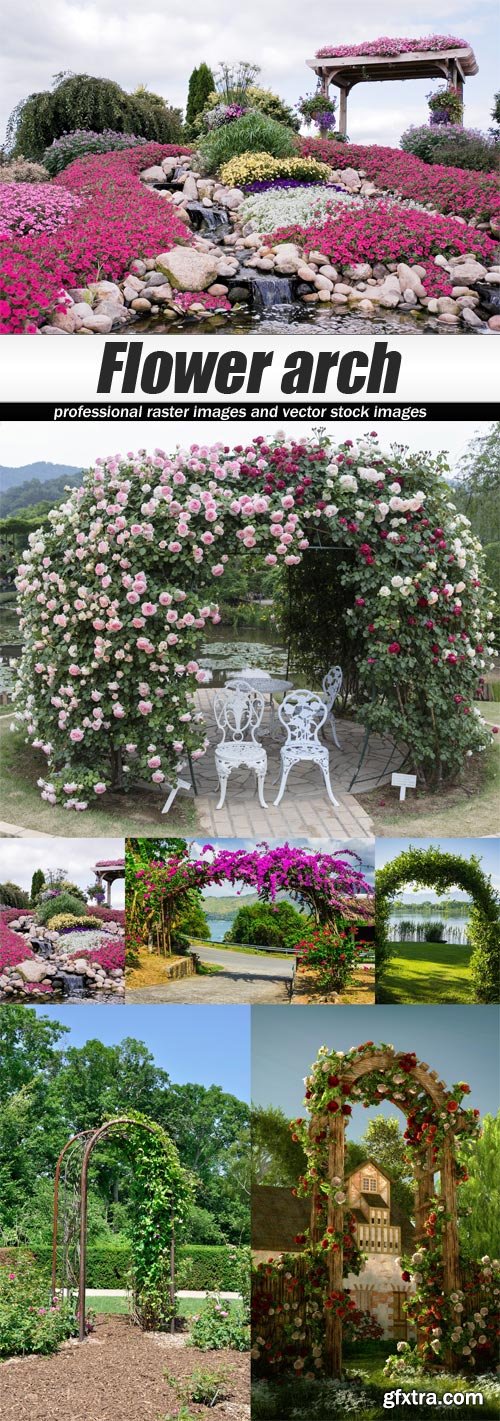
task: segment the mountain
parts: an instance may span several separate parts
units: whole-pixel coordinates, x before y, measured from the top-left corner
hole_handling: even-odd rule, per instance
[[[0,491],[5,491],[36,479],[43,483],[51,479],[78,473],[80,472],[80,466],[53,463],[45,461],[39,461],[23,466],[0,466]]]
[[[25,473],[31,469],[43,468],[44,472],[42,479],[35,475],[18,483],[4,484],[0,499],[0,516],[6,518],[12,515],[28,512],[32,509],[41,514],[65,499],[65,489],[68,485],[77,486],[81,483],[81,470],[66,466],[45,464],[41,465],[25,466],[24,470],[7,470],[7,474]],[[6,471],[0,468],[0,489],[2,486],[2,476]],[[62,472],[56,473],[61,468]]]

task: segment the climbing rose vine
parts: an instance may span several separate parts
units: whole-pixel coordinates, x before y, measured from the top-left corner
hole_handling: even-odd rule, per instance
[[[335,446],[326,438],[285,439],[279,435],[267,442],[260,435],[249,446],[196,445],[169,455],[160,450],[100,459],[63,504],[48,515],[48,528],[32,533],[16,580],[25,642],[15,695],[28,740],[46,756],[47,772],[39,782],[44,799],[80,811],[111,789],[145,778],[158,787],[177,775],[189,749],[196,760],[207,748],[203,719],[192,694],[206,678],[197,658],[204,627],[220,619],[213,594],[231,555],[251,552],[252,568],[295,566],[318,538],[347,552],[339,564],[339,580],[352,599],[345,621],[357,653],[360,715],[368,729],[390,734],[409,750],[412,764],[429,784],[457,774],[467,753],[484,749],[490,733],[472,705],[479,675],[489,664],[493,599],[484,578],[481,548],[464,516],[456,513],[445,478],[446,460],[395,448],[389,455],[380,451],[375,437]]]
[[[430,35],[422,38],[391,37],[381,37],[355,45],[327,45],[316,51],[316,57],[331,56],[339,57],[360,56],[370,55],[384,57],[394,57],[404,53],[413,53],[438,51],[450,49],[465,49],[469,47],[468,42],[455,36],[437,35]]]

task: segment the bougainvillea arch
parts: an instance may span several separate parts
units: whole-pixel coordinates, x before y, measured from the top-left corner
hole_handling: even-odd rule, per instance
[[[373,890],[356,865],[357,855],[350,851],[337,855],[311,851],[286,844],[271,848],[263,843],[249,850],[216,849],[210,844],[204,846],[202,858],[191,858],[185,853],[172,855],[165,864],[155,859],[148,866],[137,869],[133,877],[128,918],[128,947],[136,947],[151,930],[152,923],[160,924],[166,952],[170,950],[173,925],[187,906],[192,892],[227,882],[240,891],[243,884],[255,889],[263,901],[274,902],[279,892],[285,891],[309,911],[315,924],[333,926],[354,912],[359,921],[373,916]]]
[[[343,1324],[349,1321],[351,1303],[343,1285],[345,1252],[349,1271],[359,1271],[360,1263],[353,1259],[352,1235],[353,1217],[345,1208],[347,1197],[344,1174],[345,1128],[355,1104],[373,1105],[389,1100],[407,1115],[405,1138],[416,1182],[415,1222],[416,1248],[410,1261],[403,1260],[403,1277],[414,1285],[407,1311],[416,1324],[419,1349],[425,1362],[444,1362],[451,1371],[476,1363],[486,1365],[494,1353],[494,1310],[480,1310],[492,1285],[495,1270],[487,1257],[467,1272],[461,1266],[457,1222],[457,1190],[467,1171],[457,1162],[457,1143],[476,1136],[479,1130],[479,1111],[464,1108],[461,1102],[470,1089],[466,1081],[455,1084],[449,1091],[435,1073],[412,1052],[397,1052],[393,1046],[369,1041],[344,1053],[322,1047],[306,1081],[305,1101],[310,1117],[292,1122],[293,1137],[301,1140],[309,1165],[295,1192],[311,1199],[310,1233],[296,1241],[305,1245],[301,1271],[310,1278],[317,1274],[316,1305],[308,1313],[316,1318],[316,1328],[301,1327],[296,1315],[292,1325],[295,1374],[314,1375],[323,1364],[329,1376],[341,1377]],[[266,1350],[265,1340],[254,1336],[253,1356],[258,1364]],[[260,1267],[264,1272],[294,1267],[289,1258]],[[436,1193],[435,1174],[441,1179]]]
[[[321,436],[288,440],[278,434],[267,442],[259,435],[249,446],[197,445],[173,455],[138,453],[98,460],[66,502],[49,514],[49,528],[31,535],[17,581],[25,641],[16,694],[27,737],[46,757],[48,773],[39,782],[43,798],[75,810],[85,810],[90,799],[145,777],[155,786],[177,776],[187,751],[196,759],[209,745],[192,693],[206,678],[196,657],[204,627],[220,619],[212,592],[231,555],[248,551],[254,576],[260,566],[294,566],[311,546],[344,548],[349,556],[339,562],[339,580],[351,597],[345,616],[359,664],[359,712],[367,729],[393,735],[428,784],[458,774],[466,755],[485,748],[491,734],[472,706],[479,673],[489,664],[493,598],[484,579],[481,549],[464,515],[456,513],[445,478],[446,460],[396,448],[384,455],[373,437],[336,446]]]
[[[500,961],[500,898],[492,885],[490,877],[482,870],[479,859],[473,855],[467,858],[432,847],[425,849],[410,846],[376,873],[376,947],[378,980],[381,982],[384,964],[389,960],[394,948],[387,935],[391,900],[405,885],[412,883],[421,887],[433,887],[439,895],[452,887],[459,887],[469,893],[473,901],[468,926],[468,938],[473,950],[471,958],[472,983],[476,999],[481,1002],[498,1002],[500,995],[499,967]]]
[[[180,1164],[177,1148],[161,1126],[134,1110],[125,1115],[113,1117],[97,1127],[80,1132],[69,1139],[59,1155],[55,1170],[52,1261],[52,1290],[55,1295],[58,1279],[58,1247],[60,1231],[60,1185],[76,1154],[77,1179],[73,1202],[76,1220],[78,1267],[78,1309],[80,1341],[86,1337],[86,1269],[89,1168],[94,1150],[102,1141],[117,1141],[132,1162],[135,1185],[135,1206],[132,1217],[133,1290],[135,1310],[143,1328],[160,1330],[173,1322],[175,1311],[175,1288],[173,1278],[176,1228],[181,1227],[186,1218],[192,1192],[190,1177]],[[63,1228],[63,1283],[67,1286],[68,1242],[71,1226],[66,1219]]]

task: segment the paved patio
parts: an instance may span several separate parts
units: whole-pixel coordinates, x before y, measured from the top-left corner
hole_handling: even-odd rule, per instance
[[[390,783],[392,771],[398,768],[401,759],[390,737],[371,734],[361,770],[352,792],[349,787],[357,771],[365,735],[364,727],[351,720],[337,718],[337,732],[341,750],[334,743],[329,728],[322,741],[329,747],[330,773],[333,792],[340,805],[336,810],[328,799],[319,766],[304,761],[292,769],[284,796],[278,808],[272,802],[277,795],[280,778],[280,746],[286,738],[278,721],[272,728],[268,706],[258,736],[267,751],[268,765],[265,792],[268,808],[264,810],[258,802],[255,773],[243,769],[234,771],[229,778],[225,804],[217,811],[218,783],[213,749],[221,738],[212,713],[213,691],[204,687],[196,695],[197,708],[203,712],[210,743],[208,752],[194,767],[198,792],[195,802],[198,829],[212,836],[260,839],[268,837],[283,840],[290,836],[328,839],[352,837],[370,839],[373,835],[372,820],[362,806],[362,796],[367,790]],[[175,824],[176,800],[168,817],[168,823]]]

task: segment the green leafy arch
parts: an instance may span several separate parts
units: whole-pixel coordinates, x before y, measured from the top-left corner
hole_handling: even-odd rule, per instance
[[[471,967],[474,995],[478,1002],[498,1002],[500,992],[499,969],[500,952],[500,899],[476,856],[465,857],[435,848],[421,849],[410,846],[376,873],[376,937],[377,975],[380,982],[384,967],[392,955],[392,945],[388,938],[388,925],[391,902],[397,892],[406,884],[413,881],[423,887],[432,887],[440,895],[453,886],[458,886],[468,892],[474,901],[469,921],[469,937],[472,947]]]

